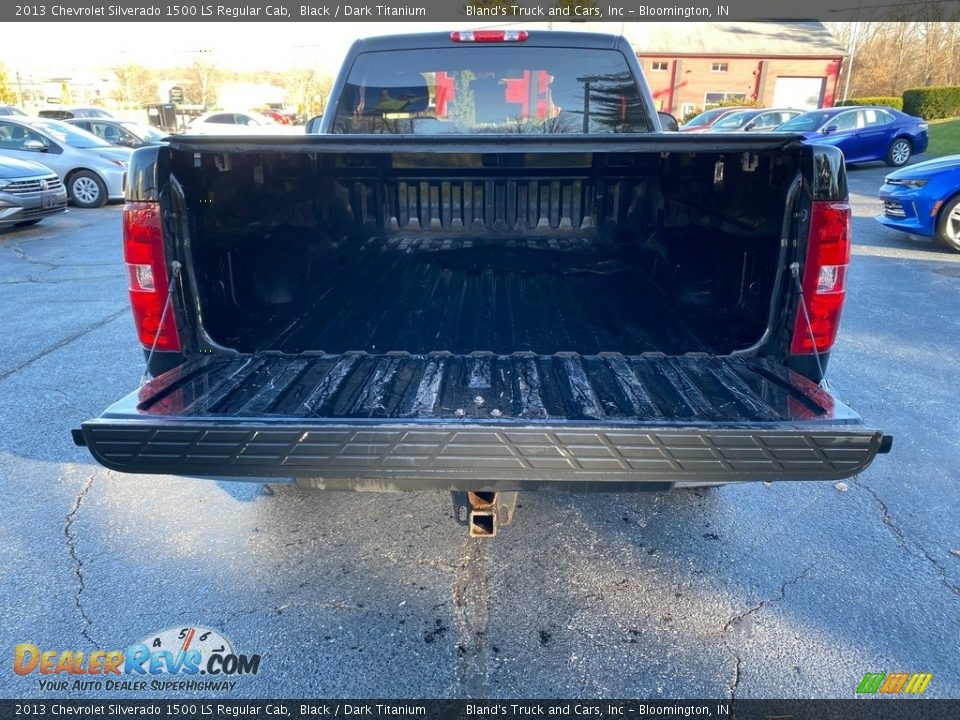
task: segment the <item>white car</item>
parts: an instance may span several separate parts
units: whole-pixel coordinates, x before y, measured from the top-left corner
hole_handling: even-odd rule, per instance
[[[97,136],[60,121],[39,118],[0,116],[0,156],[41,163],[55,172],[66,187],[69,198],[75,205],[85,208],[100,207],[109,200],[123,200],[127,169],[132,149],[112,146]]]
[[[188,134],[235,135],[261,135],[292,134],[293,130],[290,126],[280,125],[271,118],[258,112],[250,111],[213,111],[201,115],[189,125]]]

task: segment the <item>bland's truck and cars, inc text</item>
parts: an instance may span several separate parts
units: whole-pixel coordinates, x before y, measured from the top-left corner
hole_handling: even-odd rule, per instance
[[[541,488],[622,492],[747,481],[840,480],[862,472],[893,440],[837,399],[822,378],[840,321],[850,249],[850,212],[842,154],[786,134],[682,134],[665,132],[628,41],[604,34],[478,30],[357,41],[345,60],[316,135],[260,137],[179,136],[135,152],[129,170],[123,237],[133,312],[153,379],[73,432],[101,464],[116,471],[234,479],[293,480],[309,488],[391,490],[435,488],[453,491],[459,519],[476,535],[492,535],[512,518],[517,491]]]

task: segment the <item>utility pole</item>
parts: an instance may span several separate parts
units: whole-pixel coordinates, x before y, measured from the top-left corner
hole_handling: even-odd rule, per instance
[[[19,103],[22,109],[24,108],[24,98],[21,77],[19,70],[15,71],[15,76],[18,88]]]
[[[860,25],[859,19],[862,8],[862,0],[858,0],[858,4],[851,31],[851,43],[850,52],[844,86],[843,101],[848,100],[849,94],[850,81],[854,65],[854,61],[859,33]]]
[[[849,95],[850,82],[853,69],[856,49],[856,42],[859,31],[859,21],[854,21],[851,33],[851,45],[845,75],[843,98],[844,102],[848,99]]]

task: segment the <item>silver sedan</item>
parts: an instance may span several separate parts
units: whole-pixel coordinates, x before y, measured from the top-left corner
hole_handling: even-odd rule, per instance
[[[65,212],[67,203],[67,197],[65,189],[59,177],[48,168],[37,163],[26,162],[9,158],[0,158],[0,228],[31,225],[37,223],[46,216]]]
[[[0,157],[8,157],[41,163],[54,171],[65,185],[70,199],[77,206],[87,208],[100,207],[109,200],[123,200],[127,169],[132,149],[113,146],[92,134],[62,122],[40,118],[16,117],[1,117],[0,122]]]

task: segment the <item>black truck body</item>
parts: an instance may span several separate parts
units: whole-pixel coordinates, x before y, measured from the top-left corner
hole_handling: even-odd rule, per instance
[[[127,231],[135,313],[154,378],[74,433],[100,463],[117,471],[215,477],[291,479],[320,488],[506,491],[536,488],[631,490],[747,480],[834,480],[856,475],[892,442],[832,395],[821,377],[836,330],[846,261],[822,262],[832,233],[849,233],[845,170],[840,152],[781,135],[682,135],[661,132],[635,58],[624,41],[601,36],[530,33],[530,47],[564,47],[573,54],[603,47],[622,54],[638,89],[646,131],[602,133],[344,134],[331,114],[319,136],[241,138],[181,137],[135,152],[129,173]],[[352,65],[362,53],[440,46],[450,38],[433,35],[355,45],[333,95],[346,94]],[[154,238],[153,255],[132,249],[142,237]],[[826,288],[826,312],[812,296]]]

